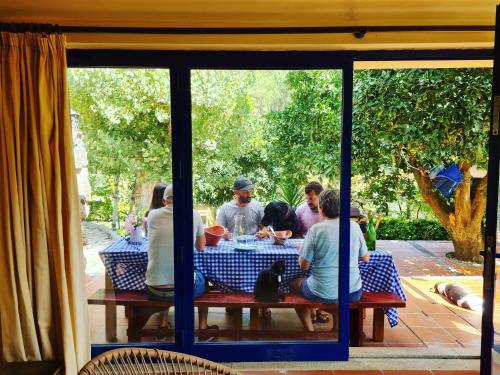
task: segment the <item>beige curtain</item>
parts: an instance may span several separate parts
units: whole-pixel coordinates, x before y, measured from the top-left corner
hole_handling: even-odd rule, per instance
[[[2,32],[0,42],[0,361],[63,360],[68,374],[76,374],[79,368],[89,359],[90,347],[85,289],[84,259],[82,250],[78,195],[74,162],[66,73],[65,38],[59,35]]]

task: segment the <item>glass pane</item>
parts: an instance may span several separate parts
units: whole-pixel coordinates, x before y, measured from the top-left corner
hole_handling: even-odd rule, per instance
[[[166,307],[174,303],[156,303],[152,299],[173,299],[173,240],[171,194],[166,197],[170,205],[165,207],[164,193],[166,184],[172,181],[171,173],[170,100],[169,74],[168,70],[140,69],[69,69],[70,97],[78,183],[82,206],[82,223],[86,271],[86,288],[89,301],[91,343],[157,341],[173,341],[174,337],[171,331],[158,327],[174,326],[172,307],[167,317]],[[146,292],[146,282],[152,287]]]
[[[366,345],[438,348],[445,347],[478,356],[480,350],[481,328],[482,260],[479,253],[483,246],[486,174],[491,85],[491,69],[466,69],[387,69],[357,70],[354,76],[352,188],[352,204],[358,207],[366,217],[370,210],[376,218],[381,214],[381,221],[376,234],[376,250],[371,252],[368,264],[370,277],[363,280],[363,289],[372,292],[392,292],[401,298],[406,297],[406,308],[385,310],[385,336],[376,337],[376,330],[370,331],[368,323],[381,312],[367,310],[365,326],[366,332]]]
[[[492,374],[496,375],[500,374],[500,332],[495,328],[500,326],[500,306],[499,289],[500,285],[497,275],[495,282],[495,288],[494,311],[493,317],[494,337],[494,344],[492,354]],[[497,237],[496,250],[497,254],[500,253],[500,237],[498,234],[500,231],[500,210],[497,219]],[[499,204],[500,202],[500,195],[499,197]]]
[[[197,303],[208,299],[220,301],[219,306],[208,308],[208,320],[198,325],[198,341],[257,340],[293,340],[312,339],[337,340],[338,327],[333,325],[332,314],[308,308],[307,299],[336,299],[338,294],[338,192],[340,172],[340,152],[342,97],[342,74],[340,70],[320,71],[260,71],[194,70],[191,75],[193,135],[193,204],[202,218],[207,243],[205,249],[194,253],[194,266],[206,281],[204,294],[197,299]],[[317,198],[322,188],[338,190],[329,195],[324,207],[330,220],[321,221]],[[303,268],[311,268],[306,272],[299,264],[299,250],[302,246]],[[308,277],[307,289],[295,280]],[[292,294],[289,287],[293,282],[296,289]],[[308,229],[311,233],[309,240],[304,238]]]

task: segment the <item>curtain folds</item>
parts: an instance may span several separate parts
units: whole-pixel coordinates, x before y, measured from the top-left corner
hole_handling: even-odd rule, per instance
[[[1,32],[0,44],[0,361],[64,360],[67,374],[76,374],[90,357],[90,347],[85,290],[84,262],[79,213],[79,202],[74,162],[66,71],[65,40],[63,35]]]

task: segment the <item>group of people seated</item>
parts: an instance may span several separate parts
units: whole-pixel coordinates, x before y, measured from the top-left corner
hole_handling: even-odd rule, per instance
[[[216,217],[216,223],[227,229],[226,235],[228,239],[234,231],[236,214],[243,218],[244,233],[262,238],[268,235],[268,226],[272,226],[275,230],[291,230],[294,238],[305,238],[299,250],[299,266],[306,271],[310,269],[310,277],[293,279],[290,285],[291,290],[314,302],[327,303],[338,303],[339,225],[340,203],[339,194],[336,190],[324,190],[319,182],[311,182],[306,185],[304,191],[306,201],[294,211],[287,203],[278,201],[270,202],[265,208],[258,202],[252,199],[254,187],[249,178],[239,177],[233,183],[234,199],[219,208]],[[149,242],[146,281],[148,296],[151,300],[170,302],[174,299],[173,207],[174,199],[172,185],[157,184],[154,189],[151,207],[147,214],[147,227]],[[362,295],[360,274],[358,266],[358,261],[368,261],[368,253],[362,230],[356,222],[350,221],[350,301],[358,301]],[[314,332],[313,322],[327,322],[327,316],[319,311],[308,309],[295,309],[305,329]],[[200,214],[193,209],[193,240],[196,251],[203,251],[205,247],[204,230]],[[200,296],[205,290],[206,280],[201,271],[194,269],[194,298]],[[199,329],[218,328],[207,324],[208,308],[199,308]],[[168,327],[170,324],[167,319],[168,310],[165,310],[160,327]],[[359,215],[359,210],[351,208],[351,213]]]

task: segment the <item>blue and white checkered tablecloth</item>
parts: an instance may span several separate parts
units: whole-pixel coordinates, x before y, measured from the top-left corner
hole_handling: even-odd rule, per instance
[[[221,241],[218,246],[207,246],[203,253],[194,251],[194,264],[215,287],[223,291],[232,292],[253,292],[254,284],[260,271],[271,266],[277,260],[284,259],[286,264],[286,270],[282,280],[282,291],[288,291],[287,286],[289,281],[304,274],[297,262],[298,254],[297,245],[301,240],[289,239],[284,246],[273,245],[270,240],[264,240],[258,241],[259,247],[254,251],[238,251],[234,249],[231,241]],[[148,260],[147,253],[148,243],[146,239],[141,245],[131,244],[123,237],[98,253],[116,289],[125,290],[143,290],[145,286],[145,276]],[[370,262],[359,264],[364,291],[389,291],[406,300],[398,273],[391,255],[381,248],[370,252]],[[398,321],[397,308],[384,309],[391,327],[397,325]]]

